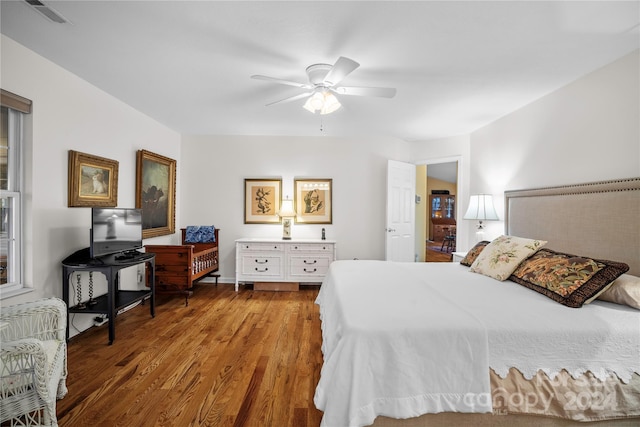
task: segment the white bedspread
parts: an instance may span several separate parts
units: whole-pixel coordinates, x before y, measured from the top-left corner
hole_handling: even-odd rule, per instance
[[[553,377],[564,368],[574,376],[590,370],[601,380],[613,372],[626,383],[633,372],[640,373],[640,312],[614,304],[597,301],[579,309],[567,308],[542,295],[509,281],[502,282],[474,273],[456,263],[398,263],[379,261],[339,261],[332,263],[317,298],[322,322],[324,364],[314,400],[317,407],[324,412],[322,427],[362,426],[371,424],[377,415],[405,418],[436,412],[491,412],[489,368],[504,377],[510,367],[515,367],[530,379],[539,369]]]

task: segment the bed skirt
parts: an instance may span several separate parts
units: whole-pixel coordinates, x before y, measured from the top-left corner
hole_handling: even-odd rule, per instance
[[[627,426],[638,426],[640,422],[640,375],[634,374],[627,385],[613,375],[602,382],[588,372],[575,380],[564,370],[552,380],[541,372],[530,380],[525,379],[517,369],[511,369],[505,379],[491,371],[491,381],[493,414],[478,414],[450,413],[428,414],[418,417],[406,419],[394,419],[382,416],[376,418],[373,427],[456,427],[464,425],[495,427],[525,426],[540,427],[586,426],[592,427]]]

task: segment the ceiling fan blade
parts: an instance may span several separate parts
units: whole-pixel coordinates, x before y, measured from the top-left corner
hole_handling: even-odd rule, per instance
[[[371,96],[378,97],[391,98],[395,96],[396,92],[396,88],[369,87],[346,87],[342,86],[342,87],[331,88],[331,90],[338,94],[342,95],[365,96]]]
[[[266,106],[271,106],[276,104],[289,102],[293,101],[307,97],[308,97],[314,92],[306,92],[308,93],[304,93],[297,95],[296,95],[289,97],[276,101],[266,104]]]
[[[275,83],[292,86],[298,87],[301,88],[310,89],[313,87],[310,85],[281,79],[260,75],[252,75],[251,78],[253,79],[269,81]]]
[[[345,77],[357,68],[358,68],[360,64],[348,58],[340,56],[331,69],[327,74],[324,79],[323,84],[330,86],[334,86],[341,82]]]

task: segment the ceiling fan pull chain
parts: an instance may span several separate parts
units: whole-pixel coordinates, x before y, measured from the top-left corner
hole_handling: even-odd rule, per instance
[[[323,132],[323,118],[321,114],[320,117],[320,132]]]

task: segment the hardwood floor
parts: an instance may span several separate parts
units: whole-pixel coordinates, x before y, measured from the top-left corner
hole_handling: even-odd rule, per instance
[[[74,337],[68,345],[68,395],[56,403],[60,426],[310,426],[319,426],[322,413],[314,408],[313,397],[322,364],[320,323],[318,309],[314,303],[319,287],[302,287],[299,292],[254,291],[242,287],[237,294],[231,285],[199,284],[186,307],[182,297],[165,295],[157,297],[156,317],[151,319],[147,306],[133,308],[117,317],[115,342],[107,345],[107,324]]]
[[[442,242],[431,242],[427,243],[425,255],[425,262],[452,262],[452,256],[451,252],[444,252],[440,251],[441,245],[442,247]]]

